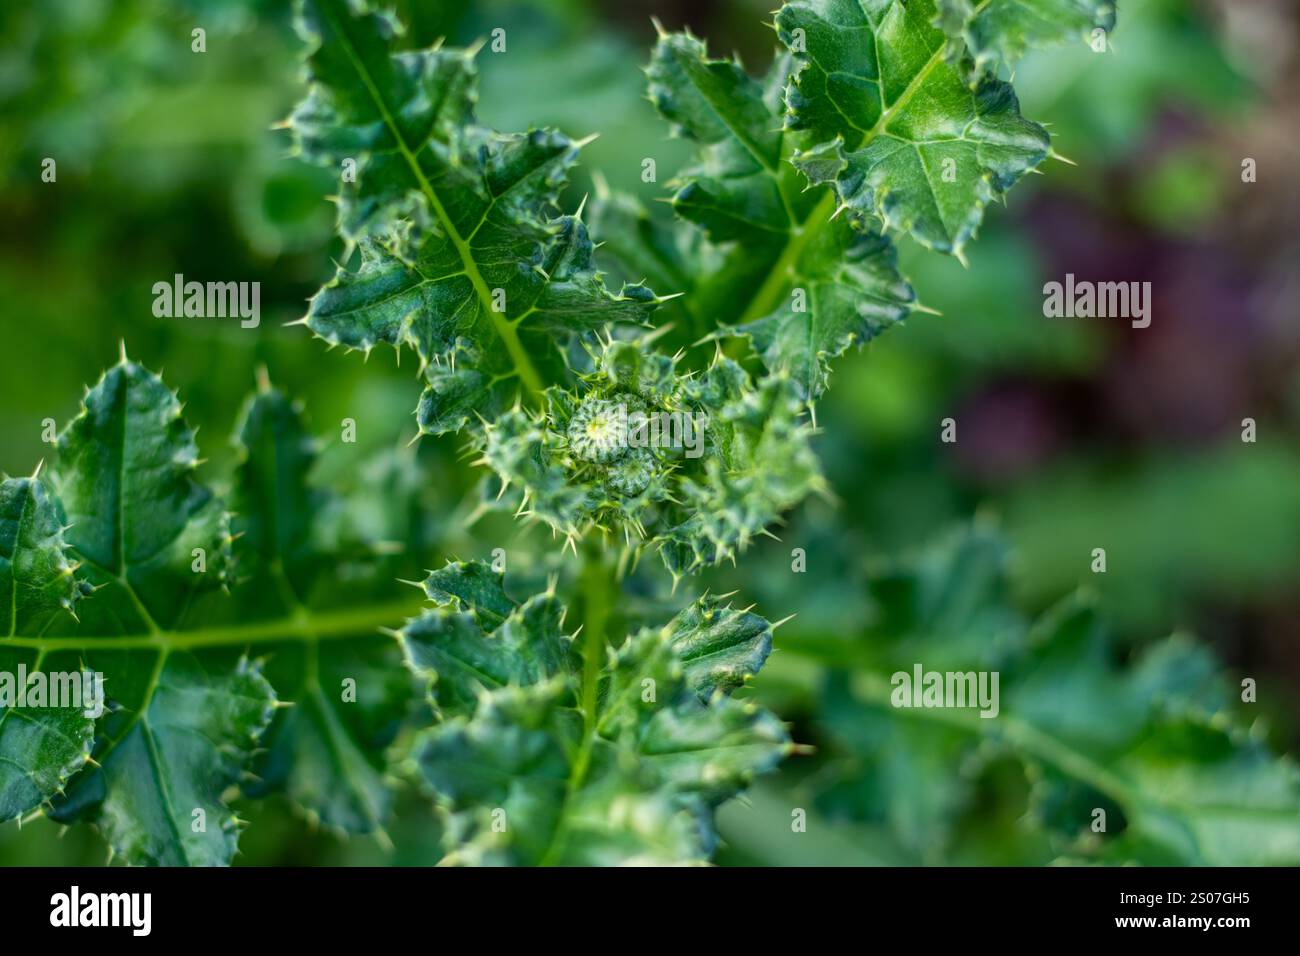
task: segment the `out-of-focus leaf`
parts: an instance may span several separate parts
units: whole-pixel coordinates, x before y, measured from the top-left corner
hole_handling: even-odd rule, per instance
[[[956,536],[906,568],[876,579],[871,588],[878,611],[869,631],[873,640],[855,648],[807,650],[852,670],[834,673],[825,689],[824,722],[834,752],[821,778],[823,808],[831,814],[889,826],[920,861],[939,862],[958,852],[965,819],[987,820],[1001,812],[976,794],[982,775],[994,760],[1009,758],[1020,764],[1031,787],[1020,839],[1030,848],[1044,831],[1058,853],[1121,862],[1142,860],[1189,865],[1259,865],[1295,863],[1300,854],[1300,772],[1287,758],[1278,758],[1230,712],[1231,694],[1214,659],[1185,637],[1175,636],[1122,663],[1091,602],[1076,595],[1060,603],[1029,629],[1006,606],[998,543],[978,532]],[[897,676],[922,672],[999,677],[993,704],[951,701],[916,708]],[[1098,810],[1105,812],[1105,830],[1097,832]]]
[[[231,498],[243,586],[235,594],[245,602],[241,624],[259,618],[294,621],[301,632],[291,640],[265,646],[267,676],[288,706],[278,710],[262,741],[264,751],[252,767],[255,780],[244,788],[254,797],[281,789],[313,821],[348,834],[380,830],[392,803],[385,749],[412,708],[414,687],[401,670],[399,649],[359,626],[351,639],[334,635],[324,651],[312,623],[314,612],[324,615],[348,603],[347,589],[362,597],[366,580],[381,568],[362,569],[361,580],[348,584],[339,580],[343,562],[353,558],[365,561],[365,543],[347,540],[345,531],[329,519],[342,505],[332,494],[310,483],[317,445],[304,426],[302,411],[282,393],[265,384],[246,404],[235,437],[240,454]]]
[[[937,0],[938,24],[949,36],[962,42],[973,58],[977,69],[1003,62],[1014,63],[1032,49],[1048,47],[1071,40],[1088,39],[1096,29],[1108,32],[1115,27],[1116,5],[1112,0]]]

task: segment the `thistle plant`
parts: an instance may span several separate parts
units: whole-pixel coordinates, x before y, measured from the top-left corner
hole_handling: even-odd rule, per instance
[[[636,197],[600,187],[591,203],[566,188],[584,143],[556,130],[493,131],[477,119],[476,49],[406,49],[400,23],[363,0],[299,0],[307,92],[285,124],[298,154],[339,174],[337,227],[344,255],[300,322],[332,347],[413,353],[422,388],[413,408],[418,438],[459,442],[485,478],[481,505],[552,534],[553,563],[506,574],[496,562],[451,559],[411,584],[390,543],[357,518],[357,501],[318,480],[306,412],[262,375],[235,425],[236,467],[208,478],[176,394],[126,354],[92,387],[43,468],[0,484],[0,593],[10,597],[0,670],[93,672],[104,676],[105,712],[9,704],[0,715],[0,822],[37,816],[96,826],[115,856],[132,864],[230,864],[242,824],[234,808],[277,793],[316,826],[383,840],[399,787],[422,794],[442,821],[442,861],[463,864],[675,863],[708,861],[717,843],[713,811],[806,745],[749,688],[772,652],[777,624],[699,582],[717,564],[738,563],[811,495],[834,498],[818,464],[816,410],[841,355],[928,310],[898,264],[898,238],[962,260],[991,203],[1055,155],[1047,129],[1022,114],[1006,68],[1030,48],[1109,33],[1115,4],[1098,0],[800,0],[774,13],[775,56],[763,75],[710,55],[702,39],[661,29],[646,69],[648,95],[671,133],[692,143],[695,157],[666,187],[672,217],[653,216]],[[788,647],[795,655],[857,667],[858,679],[834,685],[825,746],[830,758],[868,767],[869,783],[846,775],[816,789],[821,810],[850,807],[889,821],[920,860],[940,859],[967,786],[948,762],[978,760],[983,736],[1037,774],[1036,810],[1059,842],[1098,799],[1128,819],[1124,840],[1070,842],[1066,856],[1112,861],[1293,862],[1300,857],[1296,771],[1236,722],[1210,657],[1172,645],[1120,667],[1086,604],[1071,600],[1034,629],[1020,627],[986,580],[1001,568],[988,549],[960,547],[869,584],[879,617],[864,641]],[[889,709],[876,665],[901,665],[919,646],[935,661],[997,665],[1009,674],[1008,721],[937,720],[914,729]],[[1067,685],[1093,713],[1123,712],[1106,727],[1052,718],[1051,695]],[[1256,803],[1227,811],[1219,800],[1238,769],[1260,782]],[[939,797],[908,815],[908,787],[919,778]],[[400,489],[427,480],[407,458]],[[409,516],[423,505],[387,500],[383,506]]]

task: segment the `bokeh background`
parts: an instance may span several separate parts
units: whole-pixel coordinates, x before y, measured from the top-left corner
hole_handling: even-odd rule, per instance
[[[822,571],[789,588],[789,545],[762,544],[718,581],[740,585],[770,618],[800,612],[781,639],[857,627],[845,590],[877,557],[910,553],[975,515],[1011,543],[1010,585],[1017,605],[1032,614],[1086,582],[1123,640],[1135,645],[1178,630],[1209,641],[1234,674],[1256,676],[1274,743],[1294,750],[1300,716],[1300,183],[1300,12],[1285,0],[1122,0],[1111,52],[1098,55],[1083,44],[1028,58],[1015,71],[1024,114],[1051,125],[1057,150],[1078,164],[1052,163],[991,210],[968,267],[903,244],[904,265],[923,301],[943,315],[920,315],[839,364],[819,413],[819,449],[839,503],[811,502],[783,537],[804,540]],[[299,43],[283,0],[45,0],[0,6],[0,471],[27,475],[46,453],[41,421],[70,419],[86,385],[116,359],[119,343],[178,388],[215,474],[230,457],[226,436],[259,364],[304,401],[318,423],[356,417],[364,449],[403,445],[414,433],[415,369],[377,351],[369,360],[328,350],[292,322],[334,266],[332,176],[295,160],[277,124],[301,93]],[[650,16],[706,37],[718,56],[735,51],[754,72],[771,60],[770,0],[400,1],[412,43],[468,43],[504,26],[508,52],[481,54],[480,118],[502,130],[549,123],[575,136],[598,132],[570,189],[574,203],[592,188],[591,171],[651,204],[689,153],[645,102],[641,70],[654,36]],[[762,784],[743,811],[723,811],[721,862],[926,862],[897,841],[890,822],[851,824],[798,846],[776,836],[808,771],[795,767]],[[314,832],[275,800],[251,809],[240,863],[428,863],[437,860],[427,813],[410,798],[393,832],[396,848]],[[1152,281],[1154,322],[1142,331],[1116,320],[1044,319],[1041,286],[1068,271],[1083,279]],[[177,272],[192,280],[260,281],[263,324],[249,331],[232,321],[154,318],[151,287]],[[102,863],[106,848],[92,832],[38,822],[0,828],[0,863]],[[425,442],[431,497],[457,501],[475,481],[451,443]],[[814,684],[778,653],[759,682],[796,722]],[[641,158],[655,157],[661,183],[641,183]],[[1108,574],[1089,574],[1090,551],[1107,549]],[[939,442],[940,420],[959,421],[957,445]],[[207,30],[207,53],[190,52],[192,28]],[[40,181],[43,158],[57,159],[57,183]],[[1258,442],[1240,441],[1245,417],[1258,421]],[[1257,182],[1241,182],[1244,158],[1256,160]],[[322,468],[362,481],[327,455]]]

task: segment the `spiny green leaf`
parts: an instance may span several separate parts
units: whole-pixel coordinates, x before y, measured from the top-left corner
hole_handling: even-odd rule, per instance
[[[20,663],[28,675],[43,669],[44,659],[37,654],[19,654],[10,649],[0,649],[0,667],[6,673],[4,695],[15,702],[0,712],[0,753],[6,758],[0,765],[0,823],[13,820],[47,803],[61,793],[67,780],[84,766],[93,742],[94,723],[81,708],[67,706],[53,707],[17,706],[17,684]]]
[[[682,171],[672,203],[679,214],[704,228],[712,241],[747,240],[782,239],[792,226],[793,211],[784,191],[789,185],[782,166],[783,134],[778,124],[773,123],[774,97],[780,89],[766,91],[746,74],[738,62],[708,59],[704,44],[688,34],[661,34],[647,69],[649,97],[663,116],[674,124],[674,133],[702,144],[699,164]]]
[[[6,818],[46,804],[45,814],[63,822],[88,821],[100,828],[114,853],[135,864],[226,864],[235,852],[238,824],[225,800],[237,784],[256,795],[283,788],[304,813],[330,827],[355,833],[379,829],[390,802],[384,753],[416,700],[415,683],[400,665],[400,650],[375,631],[380,624],[399,621],[410,602],[375,603],[376,595],[391,592],[391,577],[370,542],[351,536],[340,503],[309,480],[316,451],[292,402],[266,384],[247,404],[238,432],[240,459],[234,478],[234,534],[224,501],[196,480],[197,448],[175,397],[155,375],[124,358],[87,393],[81,413],[59,436],[59,457],[50,472],[51,495],[32,479],[5,482],[0,503],[1,568],[11,582],[11,634],[0,638],[0,661],[52,673],[88,671],[103,676],[108,708],[94,721],[77,709],[9,708],[0,717],[0,789]],[[263,657],[255,663],[246,653],[255,644]]]
[[[531,684],[574,668],[575,662],[569,639],[561,634],[563,609],[553,594],[539,594],[499,619],[479,612],[475,606],[462,612],[455,603],[442,605],[444,613],[424,615],[408,624],[402,634],[408,663],[416,673],[435,678],[434,696],[445,709],[471,708],[481,691],[510,685]],[[484,564],[476,563],[449,565],[441,572],[431,572],[428,580],[466,568],[471,574],[491,573]]]
[[[817,398],[828,386],[829,362],[854,345],[863,345],[905,318],[915,305],[915,294],[897,269],[897,255],[892,243],[881,234],[834,225],[820,231],[803,246],[793,267],[796,276],[791,298],[769,314],[726,330],[723,334],[747,336],[768,369],[788,375],[803,398]]]
[[[772,625],[761,617],[748,611],[733,609],[721,599],[705,596],[683,609],[666,626],[669,642],[684,666],[686,682],[706,701],[717,691],[729,692],[743,685],[762,665],[772,650]]]
[[[68,541],[75,549],[84,578],[100,590],[82,613],[83,625],[109,632],[148,632],[174,626],[197,596],[226,585],[231,561],[229,516],[212,491],[195,481],[198,451],[193,432],[183,420],[180,402],[159,378],[138,365],[124,360],[106,372],[84,398],[82,411],[58,437],[58,458],[51,472],[51,484],[69,519]],[[202,553],[204,571],[195,572],[196,549]]]
[[[390,15],[347,0],[309,0],[298,4],[297,28],[309,47],[307,66],[310,85],[306,98],[293,110],[289,123],[304,157],[343,172],[346,161],[354,164],[356,175],[343,178],[350,187],[340,196],[341,226],[351,238],[384,233],[418,207],[411,194],[424,191],[424,180],[473,190],[473,176],[453,168],[462,148],[462,127],[471,121],[476,92],[473,58],[464,51],[438,49],[396,54],[392,47],[402,28]],[[443,193],[431,191],[423,198],[431,205],[439,202]],[[436,207],[426,212],[439,215]]]
[[[318,335],[333,343],[367,351],[378,343],[414,347],[429,380],[418,411],[422,433],[458,431],[476,414],[490,418],[509,405],[520,387],[531,394],[566,376],[563,350],[574,337],[613,322],[643,323],[659,300],[642,285],[626,286],[619,294],[607,290],[593,262],[591,241],[577,217],[557,215],[557,199],[580,145],[552,130],[503,135],[478,125],[473,114],[476,80],[472,51],[441,49],[398,53],[393,50],[394,25],[388,18],[341,0],[304,0],[299,25],[313,49],[309,57],[310,92],[289,121],[304,157],[340,169],[346,160],[356,164],[355,181],[345,181],[339,221],[344,234],[360,242],[360,264],[354,272],[343,268],[313,300],[305,322]]]
[[[779,35],[799,64],[787,93],[789,127],[807,132],[813,144],[792,159],[814,184],[831,183],[841,205],[864,220],[907,233],[924,246],[959,255],[982,221],[984,206],[1048,156],[1050,140],[1044,128],[1023,118],[1012,86],[986,74],[971,88],[968,70],[946,58],[947,36],[931,24],[937,15],[932,0],[881,0],[865,5],[845,0],[812,0],[784,5],[775,18]]]
[[[128,698],[109,687],[109,693],[121,709],[107,720],[95,752],[96,765],[77,777],[51,815],[58,820],[91,819],[116,853],[129,863],[171,866],[227,865],[235,854],[239,825],[222,796],[238,781],[271,717],[275,694],[257,666],[242,658],[228,673],[211,673],[201,660],[191,653],[153,654],[153,667],[143,674],[126,673],[129,667],[146,671],[143,661],[88,652],[90,663],[120,687],[143,681]]]
[[[449,604],[476,615],[487,630],[494,630],[517,606],[504,590],[504,572],[498,572],[481,562],[455,562],[429,574],[423,583],[423,589],[430,600],[441,605]]]
[[[86,592],[86,586],[76,578],[74,565],[69,561],[65,534],[67,521],[58,500],[52,497],[36,477],[26,478],[4,478],[0,485],[0,593],[7,595],[6,632],[9,636],[41,634],[54,618],[65,612],[74,613],[77,603]]]
[[[750,702],[737,701],[725,696],[730,687],[723,683],[707,694],[713,675],[705,668],[690,668],[675,644],[672,624],[662,629],[645,629],[627,639],[612,655],[596,720],[598,740],[608,741],[616,746],[597,755],[615,765],[621,774],[647,770],[657,786],[715,804],[738,793],[757,773],[772,766],[789,751],[789,736],[774,715]],[[767,655],[760,647],[753,657],[760,668]],[[672,706],[652,707],[661,699]]]
[[[74,771],[81,769],[89,753],[95,724],[82,707],[19,707],[21,665],[26,674],[43,673],[44,655],[36,649],[0,647],[0,757],[0,822],[7,822],[54,798]],[[52,498],[37,478],[5,478],[0,484],[0,593],[9,596],[6,632],[9,637],[41,634],[64,612],[71,613],[89,586],[76,579],[64,537],[65,519],[57,500]]]
[[[762,534],[786,510],[824,487],[819,464],[809,444],[810,429],[801,416],[802,404],[799,391],[787,377],[771,377],[752,387],[742,369],[733,362],[720,361],[684,387],[688,401],[712,411],[709,428],[709,454],[700,460],[703,466],[681,473],[678,489],[685,517],[660,533],[661,553],[673,574],[688,573],[701,566],[717,564],[744,549],[755,536]]]
[[[789,56],[779,57],[763,84],[749,77],[737,62],[709,59],[704,44],[688,34],[661,34],[648,69],[650,98],[679,135],[700,143],[699,160],[673,180],[673,208],[678,215],[702,228],[712,244],[741,243],[744,259],[755,272],[749,289],[737,288],[731,299],[749,302],[736,316],[742,322],[721,332],[750,336],[769,370],[787,374],[805,398],[816,398],[825,388],[828,362],[852,345],[865,342],[909,315],[916,296],[898,272],[891,242],[880,235],[855,229],[847,220],[831,220],[826,190],[807,191],[786,159],[808,143],[807,137],[782,128],[781,100],[788,78]],[[736,261],[726,254],[713,256],[717,273],[738,273]],[[614,251],[639,247],[626,241]],[[694,285],[708,285],[711,280],[697,279]]]
[[[234,852],[237,826],[223,799],[270,717],[274,694],[255,666],[239,660],[231,672],[209,674],[190,653],[169,653],[162,636],[180,624],[194,600],[227,584],[232,557],[228,515],[217,497],[194,479],[198,450],[175,397],[156,376],[124,358],[87,393],[80,415],[61,433],[51,481],[72,523],[67,538],[95,594],[84,605],[79,628],[58,621],[48,634],[137,635],[146,639],[139,648],[118,649],[109,641],[86,640],[80,648],[63,643],[45,658],[49,670],[68,670],[81,663],[104,676],[111,709],[98,723],[93,764],[76,776],[50,814],[58,819],[92,819],[127,862],[177,865],[226,863]]]
[[[447,862],[596,864],[688,862],[705,858],[712,847],[710,807],[732,796],[789,750],[789,736],[773,715],[724,695],[762,664],[770,647],[770,626],[755,615],[730,609],[718,600],[701,600],[660,630],[642,630],[608,652],[592,696],[585,694],[583,664],[562,628],[563,610],[553,592],[519,603],[501,620],[480,602],[500,608],[502,596],[498,577],[483,564],[456,564],[430,575],[429,593],[456,596],[407,624],[401,634],[413,670],[429,679],[442,719],[415,750],[416,765],[449,813]],[[585,712],[588,698],[596,701],[594,713]]]

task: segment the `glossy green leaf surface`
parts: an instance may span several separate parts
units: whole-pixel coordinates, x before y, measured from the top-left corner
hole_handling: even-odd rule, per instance
[[[776,16],[777,30],[799,65],[787,94],[787,121],[793,128],[807,131],[814,143],[792,159],[813,183],[831,183],[841,206],[870,221],[907,234],[925,246],[958,255],[978,229],[986,205],[1047,158],[1051,142],[1045,129],[1021,116],[1013,87],[987,74],[968,81],[968,72],[945,55],[948,37],[933,25],[935,10],[930,0],[860,4],[835,0],[785,5]]]
[[[763,83],[749,77],[738,62],[710,59],[703,43],[689,34],[661,34],[648,69],[649,95],[662,115],[673,123],[675,133],[699,144],[699,161],[681,172],[674,182],[673,209],[681,218],[700,227],[711,244],[736,244],[758,274],[737,327],[726,332],[748,335],[769,369],[787,374],[805,397],[816,398],[825,388],[828,362],[854,344],[865,342],[909,315],[915,295],[899,273],[891,243],[881,235],[857,230],[845,219],[832,221],[824,192],[808,192],[786,159],[808,139],[782,127],[782,98],[790,70],[790,58],[780,56]],[[719,269],[731,269],[731,259],[724,255]]]

